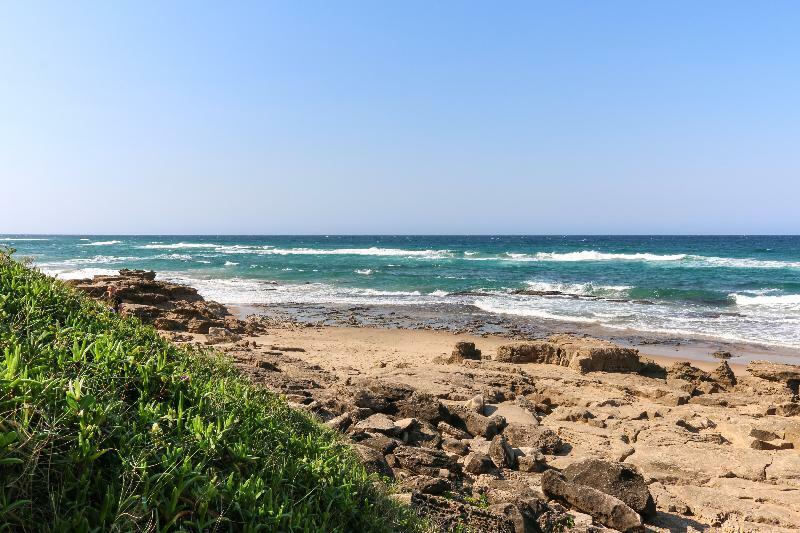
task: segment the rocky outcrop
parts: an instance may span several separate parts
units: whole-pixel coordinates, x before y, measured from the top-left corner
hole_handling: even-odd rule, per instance
[[[779,383],[790,389],[793,393],[797,394],[800,386],[800,365],[781,364],[765,361],[756,361],[749,363],[746,369],[753,376],[769,381]]]
[[[500,346],[497,351],[496,360],[500,362],[554,364],[568,367],[582,373],[595,371],[616,372],[637,372],[642,368],[637,349],[629,348],[624,348],[607,341],[591,338],[581,338],[570,335],[553,335],[546,341],[540,341]]]
[[[230,314],[226,307],[216,302],[205,300],[194,288],[184,285],[157,280],[154,271],[121,269],[118,275],[99,275],[92,279],[66,280],[65,282],[99,300],[103,300],[110,287],[116,288],[116,295],[121,301],[119,311],[124,316],[133,316],[161,330],[207,334],[211,328],[225,329],[232,334],[245,333],[253,334],[257,329],[254,322],[248,323],[237,319]],[[227,340],[218,342],[231,342]]]

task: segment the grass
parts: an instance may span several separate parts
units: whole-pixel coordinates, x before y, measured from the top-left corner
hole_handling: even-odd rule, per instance
[[[423,527],[408,509],[390,501],[380,483],[366,473],[351,451],[338,437],[303,413],[290,409],[282,399],[246,381],[219,353],[178,347],[161,339],[153,329],[133,319],[119,317],[65,285],[11,258],[11,251],[0,251],[0,531],[419,531]]]

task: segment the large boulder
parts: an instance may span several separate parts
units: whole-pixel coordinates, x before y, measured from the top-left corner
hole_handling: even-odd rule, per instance
[[[655,504],[644,478],[634,466],[623,463],[606,461],[598,459],[587,459],[569,465],[563,472],[567,481],[589,486],[620,499],[637,512],[647,517],[654,516],[656,511]]]
[[[543,491],[547,496],[559,500],[580,511],[589,514],[606,526],[626,533],[643,532],[644,528],[641,516],[621,500],[594,488],[569,481],[561,474],[553,470],[547,470],[542,476],[541,482]]]
[[[514,363],[541,363],[554,364],[571,368],[582,373],[595,371],[616,372],[637,372],[642,368],[637,349],[625,348],[604,340],[586,337],[582,338],[565,334],[551,336],[547,341],[538,341],[500,346],[497,351],[496,361]]]

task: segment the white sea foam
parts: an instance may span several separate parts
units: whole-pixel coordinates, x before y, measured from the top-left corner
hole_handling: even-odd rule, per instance
[[[414,250],[387,248],[370,247],[368,248],[351,248],[329,249],[301,248],[273,248],[265,249],[255,252],[264,255],[349,255],[372,256],[391,256],[408,257],[431,258],[441,258],[452,257],[453,253],[448,250]]]
[[[204,243],[191,243],[179,242],[181,243],[163,244],[153,243],[140,246],[137,248],[144,249],[179,249],[202,248],[216,248],[220,246],[216,244]]]
[[[187,261],[193,259],[192,255],[186,254],[172,253],[174,254],[160,254],[153,257],[154,259],[173,260],[178,260]]]
[[[439,290],[435,290],[430,293],[430,296],[434,296],[439,297],[447,296],[449,294],[447,291]]]
[[[129,256],[116,256],[97,255],[87,258],[72,258],[57,262],[45,263],[41,263],[39,266],[50,267],[82,265],[97,264],[111,264],[142,260],[145,258]]]
[[[691,255],[687,257],[694,266],[742,268],[759,268],[770,269],[793,268],[800,268],[800,262],[792,261],[763,260],[751,258],[730,258],[720,257]]]
[[[238,262],[226,261],[224,265],[225,266],[236,266],[240,264]]]
[[[679,261],[685,258],[687,254],[673,254],[663,255],[648,253],[605,253],[592,250],[583,250],[585,251],[568,252],[564,253],[548,252],[539,252],[533,256],[533,260],[546,261],[570,262],[581,261]],[[526,260],[531,257],[524,254],[509,254],[514,259],[521,259]]]
[[[356,274],[365,275],[369,275],[373,274],[373,270],[371,269],[358,269],[354,271]]]
[[[98,268],[87,268],[73,269],[49,267],[40,267],[39,270],[43,273],[61,279],[80,279],[91,278],[97,275],[116,275],[120,272],[117,270]]]
[[[765,306],[796,307],[800,306],[800,294],[786,295],[759,295],[751,296],[735,293],[729,295],[733,298],[738,306],[756,306],[754,305]]]
[[[113,240],[109,241],[98,241],[90,242],[79,244],[79,246],[106,246],[120,244],[122,243],[122,241],[116,240]]]
[[[562,283],[532,280],[525,282],[529,290],[546,292],[551,291],[556,291],[572,295],[598,296],[613,297],[626,297],[632,286],[624,285],[597,285],[591,282],[583,283]]]

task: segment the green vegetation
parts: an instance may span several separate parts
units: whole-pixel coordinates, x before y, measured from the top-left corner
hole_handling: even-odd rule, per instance
[[[414,531],[422,527],[407,508],[391,503],[375,477],[370,477],[349,450],[334,434],[303,413],[290,409],[282,399],[245,381],[223,357],[213,352],[183,349],[162,340],[152,328],[107,312],[104,307],[54,280],[11,259],[9,251],[0,251],[0,531],[172,531],[177,530],[256,531]]]

